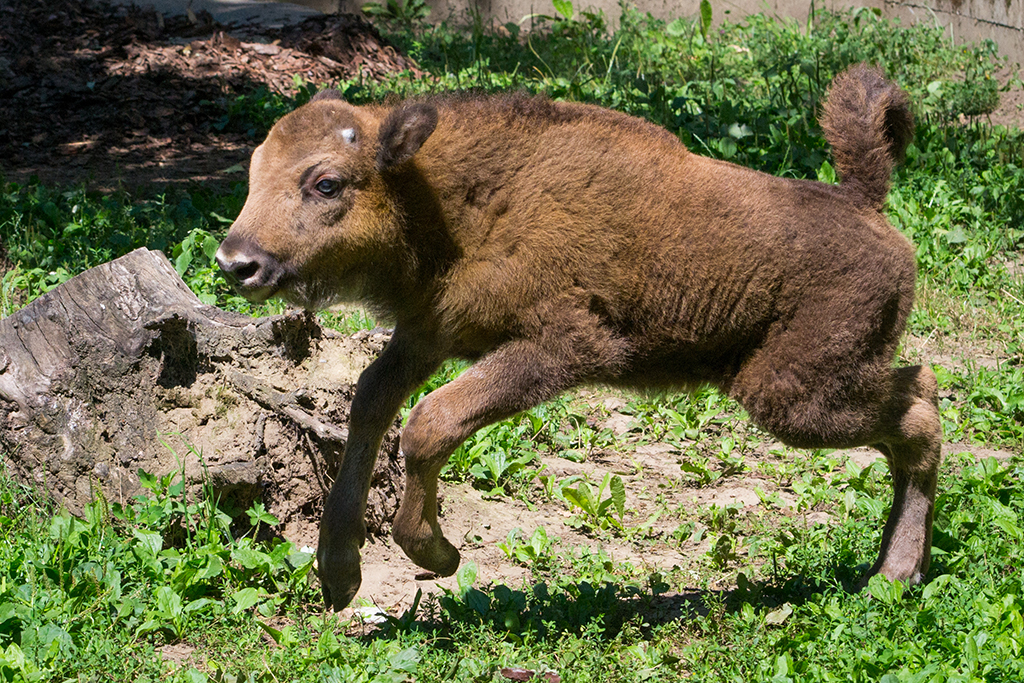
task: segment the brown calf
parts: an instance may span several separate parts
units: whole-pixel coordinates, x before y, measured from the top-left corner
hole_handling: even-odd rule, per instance
[[[279,121],[252,157],[249,199],[218,252],[218,262],[251,300],[280,296],[311,309],[343,300],[360,301],[396,325],[392,341],[358,381],[346,454],[323,514],[318,554],[325,599],[340,610],[358,590],[368,484],[382,436],[404,400],[447,358],[460,356],[477,362],[457,379],[425,397],[413,410],[401,439],[408,475],[394,537],[414,563],[444,576],[455,572],[460,554],[442,535],[437,519],[437,474],[455,448],[480,427],[523,411],[582,383],[681,389],[710,383],[741,402],[756,423],[790,445],[809,448],[872,445],[889,459],[895,497],[873,573],[917,583],[927,571],[941,434],[934,374],[924,367],[892,368],[893,357],[914,298],[915,251],[881,214],[892,170],[913,133],[905,94],[872,69],[858,65],[835,79],[821,120],[843,182],[839,186],[779,178],[690,153],[671,133],[644,121],[598,107],[511,95],[434,97],[387,106],[352,107],[329,90]]]

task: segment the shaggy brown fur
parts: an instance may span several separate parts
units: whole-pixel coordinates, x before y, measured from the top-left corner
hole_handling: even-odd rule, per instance
[[[221,266],[251,299],[281,296],[313,309],[344,299],[361,301],[397,324],[391,343],[360,379],[352,409],[349,446],[323,516],[318,557],[325,598],[338,609],[349,603],[360,583],[359,549],[364,541],[363,513],[373,464],[382,435],[402,403],[445,359],[456,356],[477,360],[469,371],[419,401],[401,439],[409,476],[394,529],[395,540],[417,564],[445,576],[456,571],[460,554],[444,537],[437,522],[437,474],[453,450],[474,431],[584,383],[676,388],[712,383],[742,403],[754,421],[787,443],[802,447],[874,446],[889,458],[896,496],[873,570],[894,579],[920,581],[928,569],[933,505],[941,435],[934,376],[928,368],[892,368],[894,353],[914,299],[914,249],[880,214],[891,171],[910,138],[913,125],[904,94],[874,70],[860,65],[836,78],[822,120],[842,179],[841,186],[784,179],[692,154],[664,129],[611,110],[514,95],[427,98],[390,106],[354,107],[327,93],[279,121],[253,156],[249,198],[217,255]]]

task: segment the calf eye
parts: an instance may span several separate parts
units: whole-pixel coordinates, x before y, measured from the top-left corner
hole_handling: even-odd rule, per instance
[[[339,180],[330,178],[325,178],[320,180],[315,184],[314,188],[317,193],[326,198],[332,198],[338,195],[341,189],[341,183]]]

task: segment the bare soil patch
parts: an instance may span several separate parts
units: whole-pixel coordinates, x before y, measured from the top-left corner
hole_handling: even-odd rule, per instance
[[[1015,77],[1019,78],[1020,74],[1007,68],[1003,68],[995,75],[1000,83],[1007,87],[1005,91],[1001,92],[999,105],[987,119],[993,124],[1019,128],[1024,128],[1024,89],[1019,81],[1011,81]]]
[[[808,526],[835,524],[829,513],[818,510],[795,510],[796,492],[756,473],[757,462],[771,458],[765,446],[747,457],[745,471],[722,478],[706,488],[685,483],[680,468],[681,454],[667,444],[656,444],[659,455],[629,447],[621,451],[598,454],[579,464],[557,457],[543,458],[549,472],[585,474],[591,482],[599,482],[607,472],[620,473],[625,460],[634,460],[643,467],[626,478],[627,520],[632,528],[646,523],[660,509],[661,515],[644,535],[630,540],[622,535],[587,533],[570,523],[573,515],[561,501],[544,499],[538,490],[529,495],[530,505],[509,496],[492,497],[468,484],[441,483],[441,523],[447,538],[459,549],[463,563],[474,562],[478,568],[478,585],[503,584],[516,589],[532,578],[529,571],[505,555],[498,544],[517,528],[525,541],[536,528],[543,526],[558,553],[584,549],[605,553],[615,562],[625,562],[645,574],[695,567],[711,548],[707,537],[696,540],[673,538],[673,532],[687,516],[712,506],[738,505],[738,513],[770,513],[799,519]],[[411,606],[418,588],[427,594],[459,590],[455,577],[438,578],[415,566],[389,537],[371,538],[363,549],[363,584],[352,606],[343,611],[340,618],[373,614],[377,609],[397,617]],[[965,444],[946,444],[943,455],[968,452],[979,460],[992,457],[1005,461],[1014,455],[1008,451]],[[859,448],[835,453],[840,473],[848,460],[863,468],[882,456],[870,448]],[[760,500],[776,494],[784,507],[773,511]],[[734,588],[733,574],[726,581],[712,590]],[[665,514],[667,510],[680,510],[681,514]],[[875,557],[863,557],[866,564]]]

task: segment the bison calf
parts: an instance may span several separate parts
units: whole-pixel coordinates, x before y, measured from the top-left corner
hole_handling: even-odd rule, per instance
[[[789,445],[808,448],[872,445],[889,459],[895,497],[872,572],[915,583],[927,572],[941,434],[934,374],[924,367],[891,367],[914,298],[915,251],[881,214],[892,170],[913,134],[906,95],[874,69],[858,65],[835,79],[821,121],[842,181],[839,186],[779,178],[691,153],[670,133],[647,122],[601,108],[516,95],[431,97],[388,106],[353,107],[328,90],[280,120],[252,156],[249,197],[217,254],[218,263],[249,299],[279,296],[312,309],[352,299],[397,324],[389,345],[360,378],[352,407],[349,444],[322,518],[318,556],[325,599],[338,610],[350,602],[360,583],[359,550],[365,539],[364,513],[370,477],[382,436],[404,400],[447,358],[460,357],[477,361],[468,371],[416,404],[400,441],[408,469],[405,490],[393,537],[416,564],[444,576],[455,572],[460,554],[443,536],[437,520],[437,475],[452,451],[473,432],[585,383],[648,388],[718,387],[744,406],[753,421]]]

